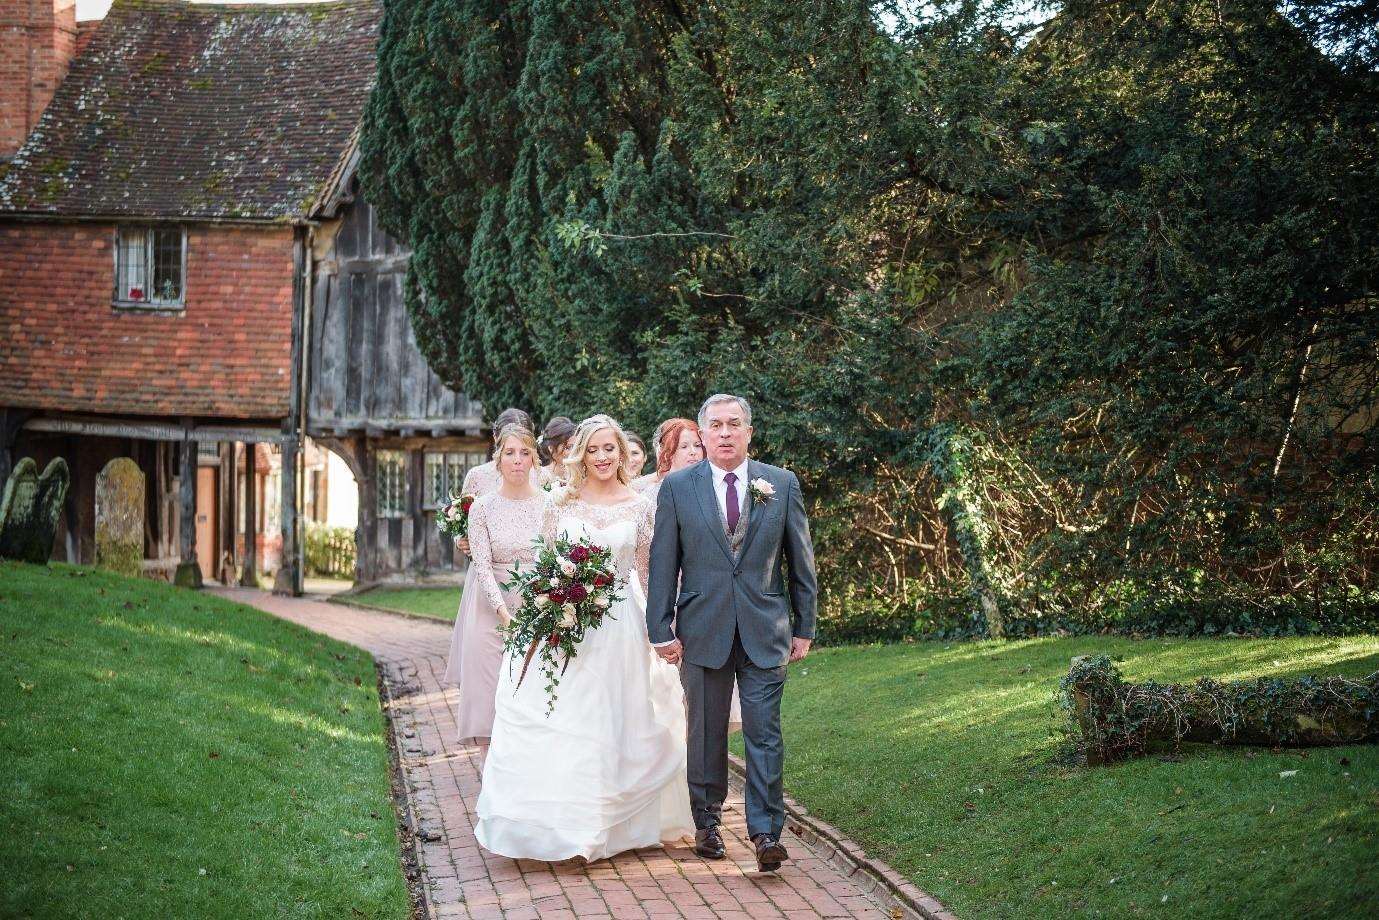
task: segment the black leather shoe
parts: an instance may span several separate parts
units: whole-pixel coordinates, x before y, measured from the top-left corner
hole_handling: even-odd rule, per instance
[[[724,858],[726,854],[725,846],[719,830],[716,826],[696,831],[694,852],[703,858],[716,860]]]
[[[788,859],[788,854],[786,850],[776,837],[770,834],[759,834],[752,838],[756,848],[756,857],[759,871],[766,872],[773,872],[779,869],[782,863]]]

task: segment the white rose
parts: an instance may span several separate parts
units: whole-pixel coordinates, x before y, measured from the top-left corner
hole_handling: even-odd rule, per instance
[[[562,617],[560,623],[561,627],[568,628],[573,627],[577,621],[576,612],[575,607],[571,604],[567,603],[562,606]]]
[[[752,488],[760,494],[768,498],[774,496],[775,492],[774,486],[765,479],[760,477],[751,481]]]
[[[602,609],[605,609],[609,607],[609,600],[607,596],[603,594],[599,594],[594,597],[594,602],[596,606]]]
[[[567,576],[572,576],[576,570],[576,565],[568,559],[562,559],[559,564],[560,570]]]
[[[543,607],[553,604],[548,594],[543,594],[536,595],[535,600],[538,607]]]
[[[555,589],[559,587],[559,581],[553,578],[549,580],[548,585],[550,589]]]

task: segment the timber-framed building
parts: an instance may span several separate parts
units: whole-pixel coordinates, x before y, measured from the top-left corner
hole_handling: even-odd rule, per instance
[[[209,578],[253,584],[265,568],[274,570],[277,591],[301,591],[303,519],[319,519],[328,488],[324,450],[343,457],[358,484],[355,575],[357,583],[453,577],[463,563],[433,527],[434,508],[488,446],[479,406],[438,379],[418,351],[401,297],[409,253],[380,229],[354,175],[359,121],[373,81],[382,0],[255,6],[186,4],[180,0],[117,0],[101,22],[75,24],[72,0],[4,0],[5,17],[20,23],[30,44],[5,64],[28,68],[0,92],[0,479],[22,456],[67,458],[74,477],[53,557],[87,564],[95,559],[95,479],[110,458],[131,456],[146,474],[145,567],[193,585]]]

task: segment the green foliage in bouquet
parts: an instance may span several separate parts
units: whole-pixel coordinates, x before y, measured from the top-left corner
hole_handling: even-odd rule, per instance
[[[514,567],[511,580],[503,587],[520,593],[522,600],[511,621],[503,627],[505,649],[513,654],[511,661],[522,655],[522,666],[515,687],[520,687],[533,660],[539,657],[548,699],[548,713],[554,709],[559,682],[587,632],[600,626],[610,616],[609,611],[622,597],[618,590],[610,551],[586,540],[572,541],[558,539],[552,548],[538,537],[535,567],[526,573]]]
[[[446,504],[437,511],[435,520],[438,532],[456,539],[467,539],[470,509],[477,497],[472,494],[459,494],[452,491]]]

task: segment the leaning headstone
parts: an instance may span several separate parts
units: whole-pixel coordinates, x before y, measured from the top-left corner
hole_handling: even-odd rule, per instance
[[[110,461],[97,476],[95,488],[95,533],[97,566],[131,576],[139,576],[142,564],[145,499],[145,476],[138,466],[131,458],[117,458]]]
[[[33,458],[25,457],[15,466],[6,483],[0,503],[0,557],[44,565],[50,557],[56,534],[57,525],[70,482],[70,472],[63,458],[54,458],[40,476]]]

